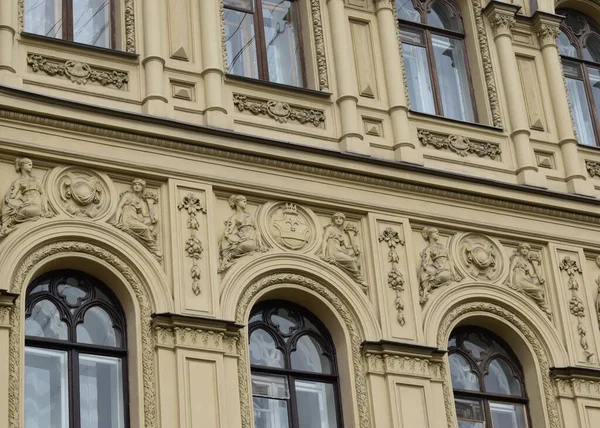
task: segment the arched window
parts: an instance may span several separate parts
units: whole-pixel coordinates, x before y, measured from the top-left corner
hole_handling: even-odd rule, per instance
[[[301,37],[299,0],[223,0],[224,6],[224,20],[228,67],[231,74],[278,83],[301,87],[306,85],[305,78]]]
[[[558,38],[558,45],[562,61],[574,121],[580,143],[587,145],[597,145],[600,134],[600,27],[588,17],[578,12],[571,10],[560,10],[556,13],[566,16],[560,27],[561,32]]]
[[[329,334],[323,325],[310,313],[301,307],[282,301],[269,301],[261,304],[253,309],[249,322],[249,341],[255,428],[339,428],[341,418],[339,404],[338,377],[334,346]]]
[[[477,120],[464,40],[465,36],[459,8],[452,0],[395,0],[399,21],[400,35],[403,45],[404,60],[411,108],[421,112],[443,116],[459,120],[473,122]]]
[[[24,27],[25,32],[107,48],[115,48],[114,0],[24,0]]]
[[[530,426],[523,372],[519,362],[510,349],[502,340],[487,330],[473,327],[464,327],[453,332],[448,345],[451,377],[459,428],[526,428]]]
[[[113,293],[103,284],[94,278],[77,271],[56,271],[39,277],[28,288],[25,307],[25,427],[30,428],[50,427],[55,428],[124,428],[128,422],[126,376],[126,334],[124,313]]]

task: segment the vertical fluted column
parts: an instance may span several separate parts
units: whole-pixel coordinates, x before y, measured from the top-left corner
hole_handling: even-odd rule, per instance
[[[388,99],[390,105],[389,110],[393,132],[395,160],[423,164],[423,159],[422,155],[411,141],[408,113],[409,109],[407,99],[408,95],[405,89],[401,54],[397,34],[397,24],[394,12],[395,4],[392,0],[376,0],[376,13],[382,52],[383,64]]]
[[[548,14],[536,13],[535,18],[535,28],[541,48],[543,60],[549,87],[549,92],[552,104],[562,158],[565,171],[565,176],[569,192],[587,195],[594,195],[593,183],[587,181],[583,169],[583,165],[579,158],[578,147],[574,129],[562,67],[556,40],[560,32],[559,25],[562,17]]]
[[[161,18],[162,5],[160,0],[146,0],[141,4],[143,11],[144,47],[142,64],[145,72],[145,96],[142,101],[144,112],[148,114],[160,116],[166,116],[168,111],[167,106],[168,101],[165,96],[164,69],[165,61],[162,54],[162,45],[161,40],[163,24]]]
[[[545,177],[538,169],[534,162],[534,156],[530,141],[530,132],[525,103],[518,66],[512,43],[512,35],[511,30],[515,23],[515,14],[520,7],[514,5],[493,1],[485,8],[485,13],[488,18],[494,33],[494,38],[507,106],[510,125],[510,134],[515,153],[517,166],[516,170],[519,183],[539,187],[546,187],[546,181]]]
[[[0,83],[15,86],[22,86],[22,80],[16,74],[14,59],[14,38],[16,31],[16,1],[4,1],[0,0]]]
[[[353,54],[350,43],[350,38],[347,19],[343,0],[328,0],[327,3],[336,73],[337,101],[341,119],[341,128],[340,146],[343,151],[369,155],[369,146],[367,142],[363,141],[363,137],[358,128],[359,120],[357,105],[358,101],[356,80],[354,71]]]
[[[224,93],[224,67],[222,39],[224,35],[221,33],[223,17],[221,15],[222,5],[221,0],[202,0],[200,3],[200,18],[201,38],[202,60],[205,102],[205,116],[207,125],[222,128],[232,128],[232,122],[227,116],[227,112],[225,108]]]

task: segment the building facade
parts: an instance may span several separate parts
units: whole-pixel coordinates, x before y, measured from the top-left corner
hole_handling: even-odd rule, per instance
[[[103,428],[443,428],[597,428],[600,407],[600,0],[395,0],[0,0],[0,427]]]

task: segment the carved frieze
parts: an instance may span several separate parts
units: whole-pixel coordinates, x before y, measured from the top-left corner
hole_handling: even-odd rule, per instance
[[[195,295],[201,294],[200,282],[201,276],[200,266],[198,264],[198,259],[200,259],[204,250],[203,245],[201,241],[196,234],[200,226],[197,217],[198,214],[206,213],[206,209],[202,204],[199,198],[192,193],[188,193],[177,206],[179,210],[184,209],[188,214],[187,227],[190,231],[190,235],[185,244],[185,252],[187,256],[192,259],[192,266],[190,272],[192,280],[192,290]]]
[[[406,322],[404,314],[404,304],[402,296],[405,282],[402,274],[398,269],[399,256],[396,250],[396,246],[402,246],[406,243],[393,228],[387,227],[378,237],[379,242],[384,242],[388,247],[388,261],[391,266],[387,276],[388,286],[396,292],[395,305],[397,312],[397,319],[400,325],[404,326]]]
[[[265,239],[271,246],[280,248],[284,250],[288,250],[306,253],[315,249],[318,244],[319,238],[317,231],[318,220],[314,213],[309,209],[295,203],[288,202],[266,203],[258,210],[257,217],[259,224],[261,224]]]
[[[434,133],[419,128],[418,133],[418,138],[423,146],[430,146],[439,150],[446,150],[451,151],[463,157],[470,155],[475,155],[479,157],[488,157],[493,160],[501,160],[501,149],[499,144],[472,140],[466,137],[455,135],[446,135]]]
[[[486,279],[490,281],[496,281],[502,273],[504,260],[501,256],[501,252],[498,244],[493,240],[486,236],[479,234],[470,234],[459,237],[456,248],[461,267],[468,275],[474,279]]]
[[[81,61],[67,60],[49,57],[38,54],[28,53],[27,58],[27,63],[33,72],[37,72],[41,71],[50,76],[55,76],[64,77],[77,84],[84,85],[90,82],[96,83],[102,86],[113,86],[119,89],[127,89],[127,84],[129,80],[129,74],[123,71],[106,69],[90,65]]]
[[[292,121],[302,124],[311,124],[316,127],[322,127],[325,121],[324,111],[298,106],[291,106],[290,104],[274,100],[267,100],[255,98],[240,94],[233,94],[233,103],[240,112],[248,111],[254,115],[262,115],[270,117],[280,123],[285,123]]]
[[[31,221],[36,221],[43,217],[51,217],[55,215],[49,208],[45,187],[40,179],[32,175],[33,162],[27,158],[17,158],[15,162],[15,169],[19,177],[10,183],[7,190],[0,201],[0,240],[4,237],[20,224]]]

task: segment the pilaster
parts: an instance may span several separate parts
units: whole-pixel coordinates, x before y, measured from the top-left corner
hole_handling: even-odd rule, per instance
[[[0,426],[9,427],[9,421],[8,417],[9,411],[9,376],[11,368],[9,362],[9,340],[11,325],[11,318],[12,308],[18,295],[6,291],[0,290]]]
[[[0,84],[4,84],[16,87],[22,87],[22,78],[17,76],[14,63],[14,38],[16,31],[16,1],[0,1]]]

